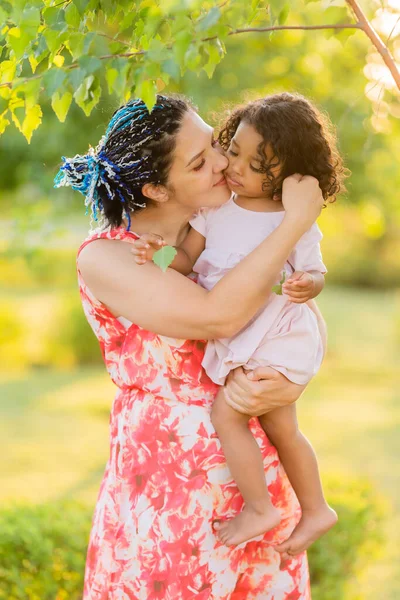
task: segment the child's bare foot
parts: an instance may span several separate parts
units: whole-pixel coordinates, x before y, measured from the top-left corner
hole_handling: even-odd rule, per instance
[[[313,543],[333,527],[336,523],[338,519],[336,512],[326,504],[324,507],[316,511],[303,511],[301,519],[289,538],[284,542],[275,547],[275,550],[282,554],[289,555],[296,555],[306,550]]]
[[[217,536],[221,542],[228,546],[237,545],[265,533],[278,525],[281,519],[279,511],[271,505],[263,514],[254,510],[249,506],[244,508],[242,512],[233,519],[225,522],[215,524],[215,528],[217,532]]]

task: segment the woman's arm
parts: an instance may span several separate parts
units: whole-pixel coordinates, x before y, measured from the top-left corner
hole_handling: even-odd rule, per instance
[[[164,274],[151,262],[140,267],[132,261],[129,247],[125,242],[101,239],[91,242],[81,251],[78,261],[78,266],[87,285],[96,298],[105,304],[115,316],[122,316],[144,328],[163,335],[191,339],[208,339],[232,336],[244,326],[264,303],[285,261],[291,250],[318,215],[323,203],[317,180],[308,176],[301,180],[292,176],[286,180],[286,212],[283,221],[275,231],[218,282],[211,291],[206,291],[172,269],[168,269]]]

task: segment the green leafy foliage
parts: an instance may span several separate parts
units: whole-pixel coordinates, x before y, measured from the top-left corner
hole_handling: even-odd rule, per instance
[[[164,273],[173,261],[177,253],[176,249],[171,246],[164,246],[159,250],[154,253],[153,258],[153,262],[162,269]]]
[[[78,600],[82,594],[85,559],[93,509],[72,500],[35,506],[23,506],[11,507],[0,512],[0,597],[9,600],[50,600],[59,599]],[[381,502],[374,489],[366,482],[355,480],[344,480],[340,476],[327,479],[328,500],[339,513],[339,524],[327,535],[314,544],[310,552],[310,566],[314,600],[337,600],[344,597],[345,584],[354,576],[356,569],[373,563],[381,541],[379,529],[384,514]]]
[[[105,90],[117,97],[118,104],[133,95],[142,97],[150,110],[154,104],[156,93],[168,86],[170,82],[179,83],[184,74],[191,71],[198,75],[203,72],[212,79],[216,67],[226,55],[226,43],[231,34],[243,29],[281,25],[288,21],[293,3],[260,0],[244,3],[231,0],[222,3],[215,0],[184,2],[180,0],[73,0],[64,3],[53,0],[31,0],[27,2],[2,2],[0,9],[0,18],[5,24],[1,31],[4,41],[0,79],[0,98],[8,103],[0,111],[0,134],[12,122],[19,121],[18,127],[29,141],[33,132],[40,124],[40,108],[32,108],[30,82],[34,77],[42,81],[36,103],[40,107],[48,100],[59,119],[66,119],[71,97],[88,117],[100,101]],[[323,17],[335,24],[348,18],[348,9],[335,3],[326,7]],[[16,118],[17,107],[26,116]],[[104,79],[108,86],[101,85]]]

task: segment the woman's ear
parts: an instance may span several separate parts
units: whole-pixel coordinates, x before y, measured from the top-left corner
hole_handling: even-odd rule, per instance
[[[155,202],[162,203],[168,201],[169,197],[168,192],[165,186],[158,184],[147,183],[142,188],[142,194],[146,197]]]

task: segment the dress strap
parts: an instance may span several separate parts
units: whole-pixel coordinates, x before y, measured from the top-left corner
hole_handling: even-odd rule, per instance
[[[132,243],[140,237],[133,232],[127,230],[123,225],[119,227],[104,231],[98,231],[91,234],[86,238],[79,248],[77,254],[77,259],[82,249],[86,246],[93,241],[100,239],[106,239],[113,240],[126,241]]]

